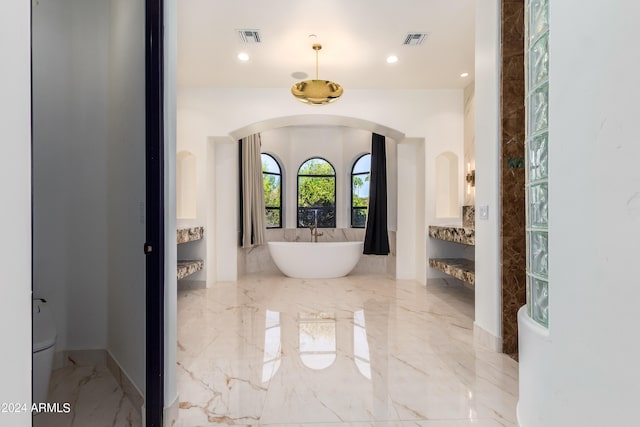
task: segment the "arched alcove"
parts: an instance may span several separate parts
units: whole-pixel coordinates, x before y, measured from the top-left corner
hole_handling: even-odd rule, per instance
[[[451,152],[443,152],[435,158],[435,172],[436,176],[435,183],[436,187],[435,196],[435,208],[436,218],[442,218],[459,217],[458,186],[458,156]]]
[[[362,119],[345,116],[314,114],[312,115],[302,115],[279,117],[253,123],[230,132],[230,136],[235,140],[238,140],[249,135],[270,129],[279,128],[290,126],[303,126],[307,125],[318,126],[342,126],[371,131],[392,139],[397,142],[402,142],[405,138],[405,134],[399,131],[377,123]]]
[[[364,132],[375,133],[385,136],[388,142],[387,147],[387,172],[389,193],[388,198],[389,213],[388,218],[391,229],[395,230],[397,226],[397,213],[398,209],[397,192],[397,146],[407,140],[405,134],[398,130],[373,121],[349,116],[322,114],[302,114],[276,117],[254,122],[229,132],[230,140],[237,141],[252,134],[259,133],[263,136],[263,147],[270,147],[264,134],[278,130],[288,132],[298,132],[302,129],[315,129],[308,134],[308,141],[312,142],[328,129],[343,129],[355,132]],[[341,176],[350,174],[351,162],[357,157],[355,153],[343,150],[334,156],[324,150],[328,146],[321,141],[317,141],[319,146],[324,148],[307,152],[308,157],[319,156],[327,158],[335,165],[340,176],[337,182],[338,186],[336,191],[337,203],[343,206],[351,205],[351,181]],[[286,228],[295,227],[296,214],[295,207],[296,188],[295,183],[290,183],[283,199],[284,205],[288,205],[283,214],[288,220],[282,226]],[[274,148],[269,153],[280,153],[282,157],[282,164],[284,168],[293,170],[299,166],[293,160],[300,153],[300,149],[279,151]],[[337,219],[338,227],[350,227],[351,210],[339,209],[337,213]],[[370,141],[356,153],[361,154],[370,152]]]
[[[388,207],[389,232],[394,248],[383,268],[389,273],[397,277],[423,280],[426,276],[426,237],[417,239],[416,230],[425,229],[425,202],[427,197],[425,185],[425,165],[418,160],[425,158],[425,138],[407,138],[403,132],[372,121],[347,116],[307,114],[294,116],[276,117],[251,123],[231,131],[224,136],[208,136],[211,153],[207,153],[207,169],[215,173],[211,180],[217,183],[215,190],[209,193],[210,205],[216,207],[207,222],[208,228],[215,231],[215,238],[208,241],[212,246],[208,252],[216,258],[208,264],[217,266],[210,282],[237,280],[255,260],[249,258],[245,252],[237,250],[237,193],[229,185],[229,178],[238,175],[237,141],[249,135],[260,133],[264,138],[266,133],[279,131],[309,133],[311,139],[319,133],[330,132],[333,127],[372,132],[385,136],[389,142],[387,149]],[[283,168],[291,170],[296,170],[303,149],[278,151],[270,148],[266,137],[263,141],[263,148],[270,153],[281,153]],[[337,151],[339,171],[349,171],[356,154],[368,151],[370,144],[351,152],[344,150]],[[288,214],[283,215],[294,223],[283,224],[283,228],[295,228],[295,183],[289,182],[286,199],[290,200]],[[342,203],[350,203],[350,182],[340,182],[337,188],[337,199]],[[349,211],[345,210],[342,219],[338,218],[338,228],[348,227]],[[260,254],[255,249],[251,254]],[[319,151],[313,155],[324,155]]]
[[[181,151],[177,154],[176,171],[176,195],[177,219],[196,218],[197,194],[196,184],[197,170],[196,159],[195,155],[188,151]]]

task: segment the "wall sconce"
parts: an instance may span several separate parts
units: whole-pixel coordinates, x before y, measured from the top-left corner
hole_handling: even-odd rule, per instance
[[[475,170],[471,170],[473,171],[468,172],[466,176],[466,182],[472,186],[473,188],[475,185]]]
[[[475,170],[471,170],[470,162],[469,164],[468,162],[467,167],[466,181],[467,183],[467,195],[471,194],[471,187],[475,187]]]

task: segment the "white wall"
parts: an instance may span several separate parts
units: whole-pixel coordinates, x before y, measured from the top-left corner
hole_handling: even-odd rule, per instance
[[[441,138],[451,137],[451,131],[457,137],[461,129],[452,129],[446,124],[441,124],[437,119],[449,113],[459,115],[462,121],[462,90],[386,90],[382,91],[362,90],[347,90],[339,101],[325,106],[315,107],[296,102],[288,88],[278,89],[233,89],[178,88],[178,111],[199,114],[205,120],[206,132],[211,135],[226,135],[249,124],[279,117],[305,115],[333,115],[357,118],[380,124],[389,128],[398,130],[408,136],[425,136],[430,143],[437,144]],[[193,136],[197,129],[187,131]],[[182,142],[179,137],[178,143],[181,150]]]
[[[175,181],[177,206],[176,212],[178,218],[188,219],[196,217],[197,191],[197,181],[196,177],[197,171],[197,164],[195,156],[188,151],[181,151],[177,154],[176,163],[176,177]]]
[[[208,191],[204,194],[205,200],[209,202],[209,216],[207,224],[209,232],[207,247],[207,253],[212,255],[207,257],[205,264],[213,264],[214,271],[209,271],[207,286],[212,286],[215,281],[236,281],[238,276],[239,236],[238,230],[239,202],[238,184],[239,176],[238,147],[237,142],[229,138],[211,138],[208,142],[209,150],[208,167],[214,182],[207,187]]]
[[[399,166],[398,171],[398,182],[397,195],[399,204],[398,209],[397,245],[396,258],[396,277],[400,279],[417,280],[424,284],[426,280],[426,247],[425,206],[426,202],[425,179],[425,164],[421,160],[425,158],[425,143],[421,138],[409,138],[398,145],[397,153]]]
[[[475,233],[475,274],[476,278],[475,293],[475,325],[491,336],[496,345],[500,345],[501,329],[500,220],[499,202],[500,104],[500,0],[486,0],[477,3],[476,12],[475,120],[475,155],[476,177],[475,198],[476,210]],[[480,220],[478,216],[479,206],[488,206],[489,214],[488,220]]]
[[[109,14],[108,3],[95,1],[58,0],[33,4],[33,137],[34,285],[34,295],[48,299],[58,331],[56,350],[106,349],[107,311],[107,230],[106,185],[107,120],[108,20],[103,18]]]
[[[108,282],[108,350],[144,394],[145,378],[145,257],[142,250],[145,239],[144,210],[145,192],[145,145],[144,8],[144,1],[112,0],[110,12],[109,67],[109,148],[107,156],[108,180]]]
[[[205,158],[207,137],[227,137],[256,124],[288,117],[318,117],[318,124],[326,124],[326,117],[342,117],[356,122],[359,120],[379,124],[381,129],[401,136],[395,139],[399,145],[404,135],[423,140],[422,160],[428,186],[421,184],[425,190],[426,203],[420,206],[423,225],[430,222],[436,216],[433,202],[435,187],[435,156],[444,151],[453,151],[462,163],[463,153],[463,90],[382,91],[350,90],[337,102],[327,106],[314,108],[295,101],[287,89],[199,89],[179,88],[178,93],[178,150],[189,150],[199,158]],[[204,189],[199,191],[198,217],[197,222],[203,223],[207,213],[201,213],[200,203],[205,203]],[[412,271],[411,277],[423,281],[426,267]],[[426,231],[423,227],[419,230],[421,247],[426,246]],[[237,245],[236,235],[228,243],[228,251]],[[198,166],[199,173],[203,174],[198,183],[206,181],[206,172]],[[413,244],[405,253],[416,253]],[[401,208],[406,204],[398,198],[397,205]],[[399,237],[398,242],[399,250],[403,243]],[[462,202],[462,187],[458,197]],[[407,166],[399,163],[398,168]],[[227,205],[234,202],[230,199]],[[426,263],[426,257],[421,262]]]
[[[460,218],[459,212],[461,207],[459,201],[459,177],[460,173],[458,167],[460,162],[456,155],[447,151],[438,155],[435,160],[435,182],[436,186],[435,193],[435,210],[437,219],[445,218],[448,220],[451,218]]]
[[[0,9],[0,52],[3,58],[3,65],[0,69],[0,91],[3,95],[0,101],[0,133],[5,141],[2,145],[2,165],[0,169],[0,195],[3,201],[3,207],[0,211],[0,223],[6,225],[0,244],[0,269],[3,273],[3,284],[0,288],[0,334],[3,340],[3,352],[0,367],[0,402],[31,403],[31,248],[31,160],[30,51],[30,2],[4,2]],[[0,424],[21,427],[31,425],[31,413],[0,413]]]
[[[475,170],[475,83],[470,83],[464,90],[464,147],[463,176],[465,177],[469,170]],[[464,205],[474,205],[475,201],[475,186],[469,186],[463,179],[464,195]]]
[[[522,427],[599,426],[629,426],[638,424],[637,402],[640,391],[640,344],[638,328],[640,229],[640,130],[638,126],[640,90],[634,70],[640,65],[640,52],[636,45],[637,22],[640,18],[640,5],[634,1],[619,1],[602,8],[584,7],[583,1],[550,2],[550,28],[549,227],[549,329],[547,338],[521,321],[519,422]]]

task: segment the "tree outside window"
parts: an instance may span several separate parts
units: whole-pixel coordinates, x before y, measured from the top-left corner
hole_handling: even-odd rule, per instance
[[[302,228],[316,225],[320,228],[336,228],[336,181],[335,170],[329,162],[321,158],[311,158],[302,164],[298,172],[297,223],[297,227]]]
[[[261,154],[265,207],[266,228],[282,228],[282,178],[281,169],[278,163],[274,157],[265,153]]]
[[[354,228],[364,228],[366,225],[366,221],[368,205],[369,191],[371,154],[364,154],[354,164],[351,174],[351,198],[352,202],[351,211],[351,226]]]

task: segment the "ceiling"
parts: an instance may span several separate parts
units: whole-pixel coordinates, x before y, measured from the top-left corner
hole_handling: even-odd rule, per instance
[[[321,43],[323,47],[319,52],[319,79],[336,81],[347,91],[351,89],[422,89],[463,88],[473,80],[474,58],[474,32],[475,0],[242,0],[178,0],[178,86],[184,87],[249,88],[288,88],[297,81],[315,78],[315,53],[311,47],[313,43]],[[261,43],[244,44],[238,32],[242,29],[259,30]],[[414,32],[425,32],[429,35],[419,46],[403,46],[406,35]],[[236,58],[239,52],[246,52],[251,58],[244,63]],[[391,54],[400,58],[396,64],[387,64],[386,59]],[[470,73],[469,77],[460,78],[462,72]]]

